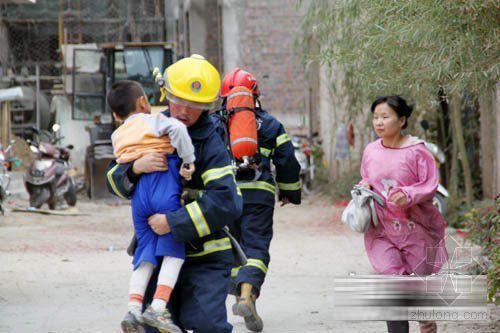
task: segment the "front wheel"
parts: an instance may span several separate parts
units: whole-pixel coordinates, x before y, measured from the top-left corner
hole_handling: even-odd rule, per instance
[[[445,197],[438,193],[437,192],[433,198],[433,204],[439,211],[443,217],[446,213],[446,202]]]
[[[6,191],[0,185],[0,214],[3,215],[4,215],[3,202],[7,196]]]
[[[312,185],[312,181],[308,173],[306,173],[300,177],[301,179],[302,193],[304,193],[306,195],[312,195],[313,193]]]
[[[75,206],[77,201],[77,197],[76,188],[72,179],[69,179],[69,184],[67,192],[64,195],[64,197],[66,201],[69,206]]]
[[[30,200],[30,207],[34,207],[38,209],[41,208],[42,205],[48,201],[51,195],[49,185],[45,185],[43,186],[31,186],[31,191],[29,191],[30,195],[29,202]]]

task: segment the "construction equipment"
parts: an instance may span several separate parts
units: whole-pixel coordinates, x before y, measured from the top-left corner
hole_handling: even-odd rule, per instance
[[[90,198],[105,198],[110,196],[106,186],[106,168],[108,164],[114,157],[112,153],[111,135],[115,127],[112,121],[111,113],[105,102],[106,93],[113,83],[120,80],[133,80],[139,82],[143,87],[147,97],[152,105],[166,105],[164,101],[160,101],[160,92],[151,74],[155,67],[166,68],[174,61],[172,45],[168,43],[145,42],[147,43],[112,43],[100,44],[97,49],[74,48],[73,53],[73,66],[72,83],[74,96],[73,103],[73,114],[80,114],[85,105],[100,106],[100,109],[92,109],[93,114],[102,116],[94,116],[94,125],[88,129],[91,144],[86,151],[85,163],[87,192]],[[89,74],[85,72],[85,59],[86,55],[99,62],[98,71],[93,73],[93,78],[89,79]],[[102,85],[96,88],[96,84]],[[95,101],[100,101],[96,105]]]

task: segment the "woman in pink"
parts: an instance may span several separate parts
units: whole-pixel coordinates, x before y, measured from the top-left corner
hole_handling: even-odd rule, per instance
[[[432,155],[425,147],[423,141],[411,136],[402,134],[402,130],[406,128],[412,109],[401,96],[384,96],[376,99],[370,108],[373,114],[373,126],[380,139],[368,144],[364,151],[361,167],[362,185],[371,188],[385,199],[386,207],[376,206],[377,215],[381,223],[376,227],[372,226],[365,234],[365,246],[370,262],[376,274],[387,274],[408,275],[413,273],[417,275],[428,275],[439,271],[447,258],[444,240],[445,222],[438,209],[433,206],[432,199],[438,186],[439,178],[436,163]],[[408,321],[389,321],[387,324],[389,332],[408,332]],[[420,322],[420,332],[436,332],[437,328],[435,322]]]

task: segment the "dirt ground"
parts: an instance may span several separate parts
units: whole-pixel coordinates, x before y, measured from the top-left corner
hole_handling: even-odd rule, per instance
[[[0,332],[29,333],[120,332],[119,323],[126,310],[128,281],[131,270],[131,258],[124,252],[132,232],[130,206],[116,201],[89,202],[83,201],[78,203],[78,211],[86,215],[70,217],[9,212],[0,218]],[[341,208],[336,208],[324,198],[315,197],[305,200],[303,205],[277,208],[275,215],[275,236],[271,247],[272,263],[257,307],[265,322],[265,332],[386,332],[385,322],[341,322],[332,320],[333,306],[332,296],[334,276],[344,275],[352,271],[359,273],[370,273],[370,266],[364,252],[362,236],[352,233],[340,223]],[[439,332],[499,332],[498,309],[493,307],[491,322],[438,322]],[[234,326],[234,332],[246,332],[242,319],[229,314],[229,320]],[[411,323],[411,332],[418,332],[417,323]],[[228,298],[228,307],[234,301]],[[19,200],[14,204],[27,204]]]

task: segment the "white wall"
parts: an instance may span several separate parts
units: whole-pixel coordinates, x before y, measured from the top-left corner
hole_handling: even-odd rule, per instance
[[[238,15],[238,3],[241,1],[235,0],[223,0],[223,12],[222,16],[223,28],[223,48],[224,70],[223,76],[236,67],[241,66],[242,61],[241,60],[239,32]]]
[[[321,64],[319,72],[319,98],[318,109],[320,121],[320,135],[323,141],[324,160],[329,167],[333,162],[333,157],[335,141],[335,130],[337,126],[337,122],[335,118],[335,107],[333,97],[331,91],[331,80],[332,80],[329,69],[325,66]]]
[[[205,8],[205,0],[190,0],[189,15],[189,26],[190,44],[190,48],[191,54],[198,54],[202,55],[206,57],[206,45],[207,33],[206,29]]]
[[[78,168],[78,172],[84,173],[85,152],[87,147],[90,145],[90,139],[89,134],[85,129],[86,126],[90,126],[94,123],[90,121],[72,120],[71,102],[64,96],[54,96],[51,103],[51,110],[57,109],[56,118],[56,122],[61,125],[61,135],[65,137],[61,142],[63,146],[71,144],[75,147],[71,152],[71,159],[74,165]]]
[[[356,117],[349,117],[347,99],[345,98],[344,75],[340,68],[334,64],[331,71],[327,66],[321,65],[319,71],[319,97],[318,110],[320,129],[320,135],[323,140],[324,160],[330,168],[330,177],[333,179],[340,177],[351,169],[357,166],[361,159],[363,150],[367,143],[372,140],[373,132],[371,126],[366,121],[369,117],[369,106],[364,106],[363,110],[359,110]],[[346,124],[351,120],[354,126],[355,142],[354,146],[350,148],[350,156],[348,160],[336,161],[334,158],[337,130],[340,124]]]

